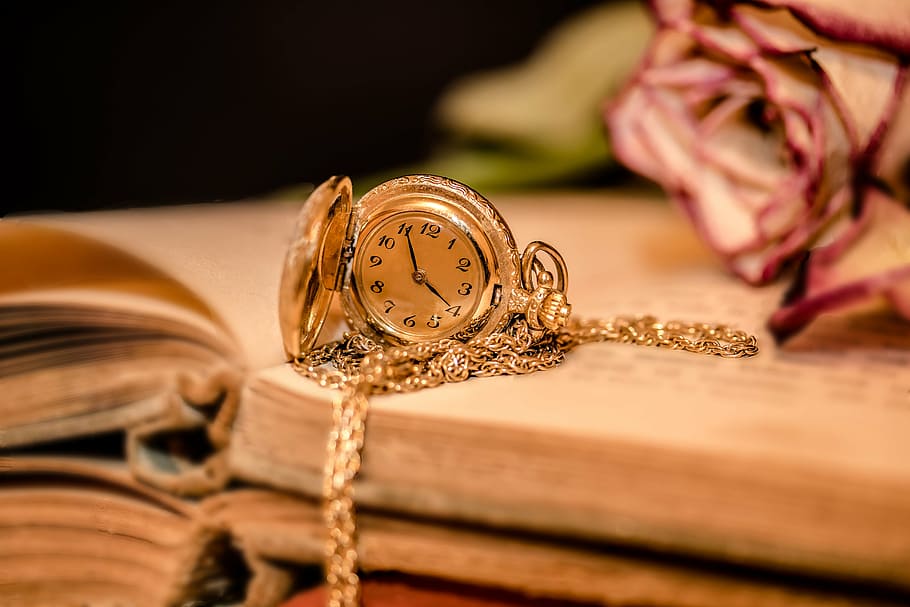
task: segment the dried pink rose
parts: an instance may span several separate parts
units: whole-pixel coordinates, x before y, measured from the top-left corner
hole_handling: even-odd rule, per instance
[[[898,133],[887,128],[900,108],[908,73],[906,58],[910,52],[910,11],[898,10],[888,0],[864,0],[863,4],[832,0],[757,0],[748,3],[653,0],[652,5],[659,29],[636,75],[608,109],[607,118],[616,155],[630,167],[660,183],[688,214],[699,232],[739,276],[754,284],[772,280],[787,262],[849,230],[857,199],[870,176],[889,158],[895,176],[901,175],[901,153],[881,154],[882,143],[887,135],[891,149],[910,148],[910,128]]]
[[[770,319],[769,327],[780,341],[799,331],[819,314],[856,305],[864,305],[877,296],[888,300],[897,312],[910,319],[910,209],[876,189],[870,189],[864,197],[862,215],[838,241],[810,253],[800,269],[798,278],[785,298],[783,305]]]

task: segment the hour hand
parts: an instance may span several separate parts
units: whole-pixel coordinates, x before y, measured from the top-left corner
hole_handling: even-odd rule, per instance
[[[424,283],[431,292],[444,302],[446,306],[450,306],[449,302],[442,296],[436,288],[432,286],[429,282],[425,281]]]
[[[411,227],[410,226],[405,230],[405,234],[407,242],[409,253],[413,268],[413,270],[416,274],[419,271],[413,246],[411,241],[410,236]]]

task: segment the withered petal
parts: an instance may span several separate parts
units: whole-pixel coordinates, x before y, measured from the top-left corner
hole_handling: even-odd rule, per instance
[[[910,12],[903,3],[892,0],[864,0],[860,2],[846,0],[757,0],[755,4],[788,9],[802,22],[815,32],[836,40],[866,44],[897,54],[910,55]]]
[[[773,314],[768,327],[780,342],[799,332],[819,315],[844,309],[866,302],[875,297],[882,297],[890,301],[894,308],[910,320],[910,209],[877,189],[867,191],[860,217],[839,239],[810,253],[803,263],[796,281],[798,288],[792,289],[785,298],[782,307]]]

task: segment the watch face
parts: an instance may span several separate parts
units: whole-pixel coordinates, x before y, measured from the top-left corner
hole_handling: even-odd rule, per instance
[[[412,210],[385,214],[366,225],[357,247],[352,273],[354,293],[373,324],[384,332],[408,341],[423,341],[453,335],[469,324],[483,302],[490,274],[481,249],[462,224],[429,210]]]

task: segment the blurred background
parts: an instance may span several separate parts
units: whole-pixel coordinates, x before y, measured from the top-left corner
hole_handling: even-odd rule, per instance
[[[543,3],[473,0],[447,4],[399,0],[383,3],[299,2],[158,2],[115,3],[5,2],[1,16],[7,31],[7,95],[3,211],[74,210],[219,200],[297,192],[340,171],[360,178],[360,192],[382,178],[412,170],[445,173],[483,189],[597,184],[622,177],[608,159],[599,107],[602,100],[638,56],[649,26],[637,5],[572,0]]]

